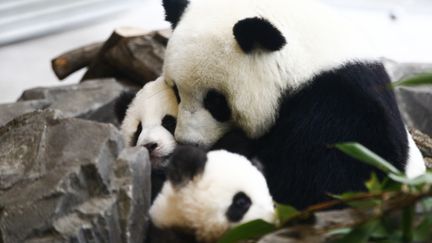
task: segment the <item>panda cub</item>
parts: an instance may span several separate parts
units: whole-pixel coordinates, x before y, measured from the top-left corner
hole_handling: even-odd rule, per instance
[[[172,88],[166,85],[162,77],[154,81],[149,82],[137,93],[126,112],[126,114],[121,126],[121,131],[128,146],[143,146],[148,149],[153,165],[157,165],[163,162],[167,156],[171,154],[176,145],[174,137],[174,130],[176,126],[176,121],[178,105],[177,99]]]
[[[364,183],[375,169],[361,163],[337,150],[332,145],[343,142],[359,142],[387,160],[401,170],[408,169],[414,176],[423,173],[425,169],[421,162],[411,165],[409,157],[412,147],[398,109],[393,91],[389,87],[390,79],[383,66],[379,61],[369,58],[371,52],[360,31],[326,7],[314,0],[235,0],[202,0],[198,1],[178,0],[162,0],[167,19],[175,29],[167,45],[163,70],[165,81],[177,90],[180,98],[175,136],[177,142],[209,148],[216,144],[231,144],[221,141],[233,131],[242,131],[251,142],[246,149],[247,156],[258,158],[264,166],[266,178],[272,195],[277,202],[290,204],[298,208],[303,208],[327,199],[327,194],[364,190]]]
[[[261,219],[271,223],[275,220],[274,206],[264,176],[252,163],[243,156],[222,150],[208,152],[192,146],[179,145],[174,151],[167,170],[167,180],[164,184],[162,190],[156,198],[150,209],[151,220],[155,227],[163,229],[174,229],[191,233],[198,242],[214,242],[226,231],[234,226],[256,219]]]

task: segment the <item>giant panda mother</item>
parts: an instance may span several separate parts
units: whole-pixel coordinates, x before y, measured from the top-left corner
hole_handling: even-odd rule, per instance
[[[175,137],[179,143],[193,144],[209,148],[232,131],[242,131],[251,142],[250,153],[264,164],[266,178],[273,197],[277,202],[290,204],[300,209],[326,199],[326,194],[360,190],[374,169],[351,158],[332,147],[335,143],[353,141],[359,142],[403,170],[408,162],[409,147],[406,130],[400,116],[393,93],[388,86],[390,80],[382,64],[368,58],[370,54],[361,34],[354,28],[315,1],[301,0],[193,0],[163,0],[167,19],[175,29],[167,47],[164,68],[164,77],[167,83],[177,89],[180,100]]]

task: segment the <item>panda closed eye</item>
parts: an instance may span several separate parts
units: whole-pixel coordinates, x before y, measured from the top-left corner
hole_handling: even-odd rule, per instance
[[[176,118],[174,116],[170,115],[165,115],[162,120],[162,126],[166,129],[172,134],[174,135],[174,133],[176,125]]]
[[[249,209],[252,203],[251,199],[243,192],[238,192],[233,198],[232,204],[231,204],[226,213],[227,219],[232,222],[239,222],[243,217]]]
[[[231,117],[231,111],[229,107],[228,103],[224,95],[214,89],[210,89],[207,93],[204,99],[204,108],[208,110],[213,117],[218,121],[220,122],[224,122],[228,121]]]

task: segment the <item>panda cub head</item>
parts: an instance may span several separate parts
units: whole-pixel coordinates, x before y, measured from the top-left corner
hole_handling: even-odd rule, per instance
[[[176,125],[177,110],[178,104],[176,96],[172,88],[166,85],[162,77],[157,80],[147,83],[136,95],[126,112],[126,115],[122,123],[121,128],[124,138],[129,146],[143,146],[147,148],[151,156],[152,162],[157,163],[161,162],[163,158],[171,154],[176,145],[174,137],[174,132]]]
[[[167,172],[168,179],[150,209],[150,216],[154,225],[158,228],[165,229],[180,229],[194,234],[198,241],[211,242],[217,239],[228,229],[236,225],[256,219],[262,219],[272,223],[274,219],[274,209],[273,202],[263,175],[252,163],[243,156],[222,150],[212,151],[207,153],[203,150],[196,147],[179,145],[173,153]]]
[[[208,148],[233,127],[242,128],[250,138],[258,138],[268,130],[277,118],[278,107],[282,96],[299,88],[317,74],[363,56],[368,56],[363,39],[357,37],[357,30],[339,18],[330,10],[316,1],[281,0],[261,1],[239,0],[203,0],[199,1],[177,0],[163,0],[166,18],[175,28],[167,47],[164,65],[164,76],[167,83],[178,89],[180,99],[178,119],[175,135],[177,142],[196,144]]]

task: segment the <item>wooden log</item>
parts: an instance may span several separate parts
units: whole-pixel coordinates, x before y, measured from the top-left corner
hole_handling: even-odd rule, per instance
[[[92,61],[97,55],[103,44],[104,43],[94,43],[89,45],[88,45],[66,52],[55,58],[51,62],[52,68],[55,74],[59,80],[63,80],[71,74],[89,65]]]
[[[113,77],[119,79],[125,79],[131,81],[136,85],[141,86],[147,82],[155,79],[161,74],[165,45],[162,40],[161,35],[156,32],[150,32],[134,28],[119,28],[114,31],[110,37],[104,44],[84,75],[81,81],[98,78]]]

